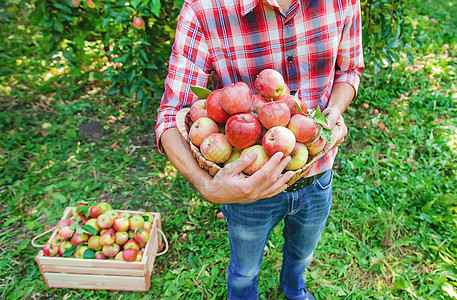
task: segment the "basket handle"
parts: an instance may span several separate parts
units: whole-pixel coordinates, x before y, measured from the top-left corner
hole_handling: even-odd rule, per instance
[[[190,108],[186,107],[188,108],[184,108],[178,111],[176,115],[176,119],[177,127],[182,136],[184,137],[187,142],[189,142],[190,141],[186,127],[186,117],[188,113],[190,110]]]
[[[165,235],[162,230],[161,230],[158,228],[155,229],[161,234],[163,239],[165,243],[165,250],[164,250],[161,252],[156,254],[156,256],[160,256],[164,254],[168,251],[169,247],[168,242]]]
[[[42,248],[46,245],[40,245],[35,243],[36,240],[41,237],[49,233],[50,232],[51,232],[57,228],[56,226],[55,226],[50,229],[40,234],[32,239],[31,242],[32,246],[38,248]]]

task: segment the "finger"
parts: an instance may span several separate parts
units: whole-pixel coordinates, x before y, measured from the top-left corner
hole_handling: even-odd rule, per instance
[[[245,169],[253,163],[254,163],[257,158],[258,154],[258,152],[256,149],[252,149],[233,162],[226,165],[222,170],[226,170],[229,174],[234,174],[242,172]]]
[[[265,165],[264,165],[256,172],[250,177],[252,181],[257,182],[264,182],[266,178],[270,178],[273,174],[272,173],[277,167],[283,157],[283,153],[281,152],[277,152],[271,157]]]
[[[273,196],[283,191],[288,187],[287,182],[293,177],[295,173],[291,171],[288,171],[278,178],[278,180],[265,190],[261,194],[264,198]]]

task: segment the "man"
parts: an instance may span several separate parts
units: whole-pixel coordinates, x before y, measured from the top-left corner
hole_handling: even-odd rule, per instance
[[[361,17],[359,0],[186,0],[180,14],[163,97],[158,113],[156,130],[159,146],[179,172],[210,202],[224,204],[222,209],[228,225],[231,259],[227,274],[227,295],[229,299],[258,299],[257,277],[265,244],[272,229],[284,219],[284,230],[283,263],[280,276],[280,286],[288,299],[315,299],[306,289],[302,274],[308,265],[325,225],[332,199],[332,167],[338,148],[333,149],[316,164],[302,180],[287,188],[287,182],[294,173],[282,171],[290,159],[277,152],[262,169],[247,178],[241,172],[257,158],[255,150],[225,167],[213,177],[198,166],[188,146],[175,127],[175,116],[177,111],[197,100],[190,89],[191,84],[205,87],[211,74],[216,73],[223,86],[242,81],[252,88],[257,74],[264,69],[270,68],[281,72],[292,93],[297,92],[310,108],[322,106],[330,128],[339,126],[339,146],[347,132],[342,115],[356,94],[364,66],[361,38]],[[215,87],[215,76],[211,76]]]

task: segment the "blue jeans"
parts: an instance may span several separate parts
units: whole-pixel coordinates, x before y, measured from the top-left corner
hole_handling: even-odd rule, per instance
[[[312,184],[296,192],[284,192],[272,197],[244,203],[228,204],[223,205],[222,210],[227,222],[231,252],[231,257],[227,275],[227,293],[228,299],[258,299],[258,287],[257,276],[260,268],[263,252],[271,230],[284,219],[284,226],[283,234],[284,238],[282,267],[280,275],[280,286],[286,297],[293,299],[305,299],[305,282],[302,274],[310,262],[325,225],[330,210],[332,197],[332,185],[333,171],[329,170]]]

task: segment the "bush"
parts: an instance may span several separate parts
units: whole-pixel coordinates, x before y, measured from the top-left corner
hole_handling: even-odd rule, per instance
[[[15,39],[9,40],[5,34],[0,44],[4,66],[11,68],[10,73],[14,75],[17,56],[26,57],[39,56],[58,75],[71,77],[69,82],[106,82],[110,84],[109,94],[119,93],[123,96],[132,97],[143,104],[143,111],[152,98],[157,105],[163,90],[163,81],[167,73],[167,62],[171,51],[177,19],[183,0],[134,0],[130,1],[98,0],[36,0],[29,2],[16,0],[7,3],[0,1],[0,16],[4,22],[0,26],[0,31],[9,32],[12,26],[16,32]],[[402,53],[406,53],[411,60],[414,43],[410,15],[406,0],[393,1],[389,0],[367,0],[362,2],[363,34],[365,57],[368,70],[376,73],[402,58]],[[145,23],[144,29],[136,29],[131,22],[138,15]],[[19,32],[15,26],[7,25],[8,20],[12,23],[21,22],[26,31]],[[18,47],[27,49],[18,52]],[[5,12],[8,5],[10,12]],[[8,56],[13,51],[16,55]],[[27,11],[31,11],[28,18]],[[28,74],[29,81],[33,81]]]

